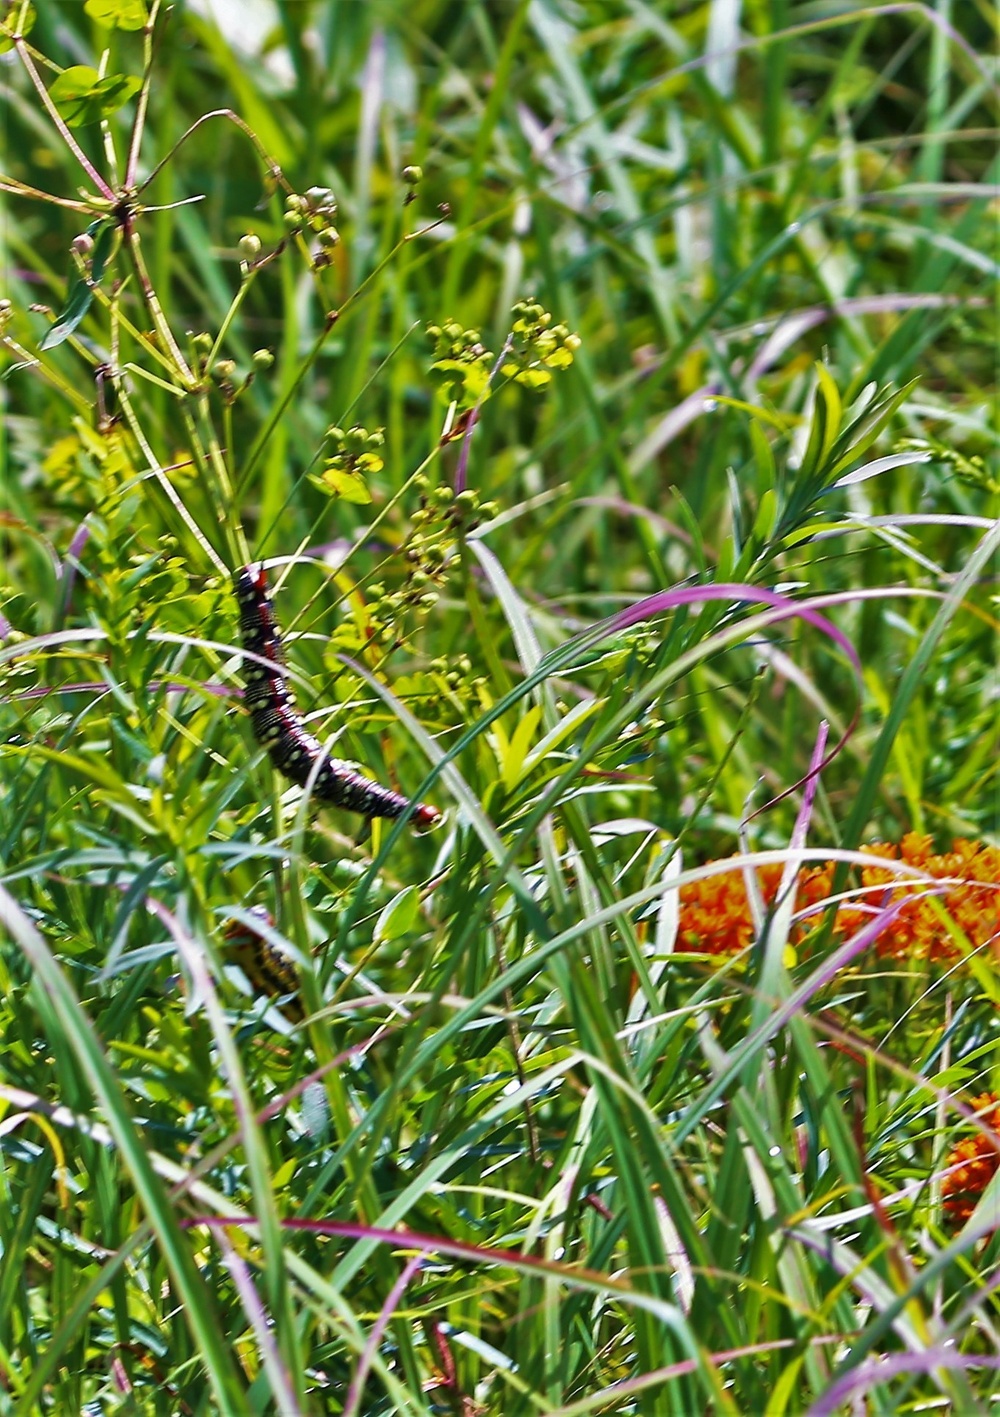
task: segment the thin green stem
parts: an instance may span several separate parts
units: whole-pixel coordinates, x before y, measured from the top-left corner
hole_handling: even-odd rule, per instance
[[[115,192],[93,166],[78,144],[53,103],[33,63],[23,37],[19,35],[13,39],[14,47],[45,110],[66,146],[103,197],[111,205],[115,200]]]
[[[219,356],[220,351],[231,326],[254,281],[256,273],[254,267],[245,267],[240,284],[224,317],[207,358],[207,365],[210,370]]]
[[[118,163],[113,138],[111,123],[108,118],[102,118],[100,123],[101,139],[104,150],[106,168],[109,175],[110,184],[114,190],[118,191],[120,187],[118,175]],[[107,78],[107,68],[110,61],[110,52],[107,48],[102,52],[98,65],[97,73],[100,80]]]
[[[85,417],[91,413],[91,404],[56,368],[45,364],[38,355],[32,354],[11,336],[5,334],[0,337],[0,346],[9,350],[20,362],[24,367],[36,370],[52,387],[56,389]]]
[[[165,155],[154,167],[146,179],[137,190],[141,191],[150,186],[163,168],[170,162],[187,139],[204,124],[217,118],[224,118],[233,123],[250,141],[261,158],[271,176],[291,191],[284,179],[280,169],[270,156],[252,128],[233,109],[226,108],[213,110],[202,115],[192,123],[171,147]]]
[[[85,215],[93,215],[93,204],[77,199],[60,197],[37,188],[8,176],[0,176],[0,190],[12,195],[21,196],[44,202],[48,204]]]
[[[128,425],[140,448],[150,470],[172,505],[201,548],[220,574],[228,580],[229,571],[194,519],[170,481],[149,444],[133,408],[123,380],[118,377],[115,382],[117,396]]]
[[[99,286],[92,286],[92,298],[110,313],[114,309],[114,317],[144,352],[171,374],[176,373],[176,365],[158,347],[154,341],[134,324],[122,310],[120,296],[127,287],[124,283],[115,290],[113,297],[109,295]],[[174,382],[170,390],[175,394],[187,392]]]
[[[213,426],[206,396],[199,400],[198,413],[205,434],[203,438],[188,407],[182,406],[181,413],[192,448],[197,449],[197,458],[204,485],[209,489],[218,524],[223,530],[229,552],[236,564],[246,563],[245,543],[224,455]]]
[[[130,256],[155,328],[164,346],[169,352],[182,383],[189,392],[195,392],[199,385],[174,337],[146,269],[141,249],[141,245],[133,216],[129,216],[123,225],[123,243]]]
[[[143,32],[144,36],[143,78],[138,98],[126,167],[125,180],[126,189],[131,190],[135,185],[148,105],[152,84],[152,75],[154,51],[153,37],[161,0],[153,0]]]

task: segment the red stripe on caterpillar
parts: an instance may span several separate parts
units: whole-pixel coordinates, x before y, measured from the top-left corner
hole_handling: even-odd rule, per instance
[[[306,729],[287,681],[283,647],[268,590],[264,566],[246,566],[234,573],[234,589],[239,608],[242,645],[248,653],[270,662],[248,657],[243,659],[244,701],[249,710],[255,738],[266,748],[277,770],[302,787],[312,781],[311,793],[317,799],[371,817],[397,818],[412,805],[407,798],[365,777],[346,762],[330,756],[316,738]],[[441,812],[430,804],[415,804],[412,819],[419,827],[431,827],[441,820]]]

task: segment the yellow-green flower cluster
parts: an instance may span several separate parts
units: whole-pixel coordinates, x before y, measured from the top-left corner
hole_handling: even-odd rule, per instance
[[[457,404],[460,409],[473,408],[487,390],[490,369],[494,361],[494,355],[481,344],[479,330],[463,328],[457,321],[449,320],[440,325],[428,325],[427,332],[433,344],[433,361],[430,367],[430,374],[446,402]]]
[[[555,373],[570,367],[581,341],[565,324],[553,323],[553,316],[536,302],[525,300],[514,305],[511,334],[498,373],[503,378],[535,391],[545,390]],[[433,343],[431,373],[447,402],[456,404],[460,411],[472,408],[488,396],[490,375],[496,356],[482,345],[479,330],[463,328],[457,321],[449,320],[442,324],[428,326],[428,334]]]
[[[358,505],[367,505],[372,499],[367,479],[381,471],[385,463],[379,451],[384,445],[384,433],[381,428],[370,431],[357,424],[346,431],[335,425],[327,430],[326,437],[333,450],[325,461],[323,474],[314,482],[329,494]]]
[[[332,250],[340,243],[340,236],[335,224],[338,210],[334,194],[328,187],[312,186],[303,194],[291,193],[286,197],[283,223],[290,234],[295,235],[308,231],[314,234],[321,250],[313,257],[313,266],[318,269],[329,264]]]
[[[513,312],[515,317],[512,329],[512,346],[500,369],[502,375],[532,390],[539,391],[548,386],[554,373],[569,368],[582,341],[563,324],[553,324],[551,313],[535,302],[524,300],[514,306]]]

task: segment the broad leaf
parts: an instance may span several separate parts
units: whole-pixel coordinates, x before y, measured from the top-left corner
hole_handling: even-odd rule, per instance
[[[145,25],[148,18],[144,0],[86,0],[84,7],[86,14],[98,23],[108,27],[126,30],[141,30]]]
[[[324,489],[350,503],[361,505],[368,505],[372,499],[370,490],[364,480],[358,473],[328,466],[322,476],[322,485]]]
[[[78,65],[64,70],[52,84],[49,94],[63,118],[72,128],[104,120],[118,110],[141,89],[141,80],[133,76],[114,75],[101,79],[90,66]]]
[[[399,892],[385,907],[377,920],[374,932],[374,942],[390,941],[400,937],[412,929],[419,913],[420,901],[419,893],[416,887],[411,885]]]

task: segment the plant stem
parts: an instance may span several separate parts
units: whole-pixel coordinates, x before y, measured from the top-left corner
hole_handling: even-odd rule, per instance
[[[161,0],[153,0],[144,30],[144,56],[142,85],[139,95],[126,166],[125,185],[127,189],[132,189],[135,184],[142,138],[151,86],[153,54],[153,34]]]
[[[75,139],[53,103],[34,65],[23,36],[19,35],[13,38],[14,47],[47,113],[67,147],[103,197],[111,204],[115,201],[115,193],[93,166]]]
[[[187,391],[196,392],[198,383],[174,338],[146,269],[141,250],[141,244],[135,225],[135,217],[131,213],[123,222],[123,242],[131,258],[142,289],[145,300],[158,335],[174,361],[178,373]]]

